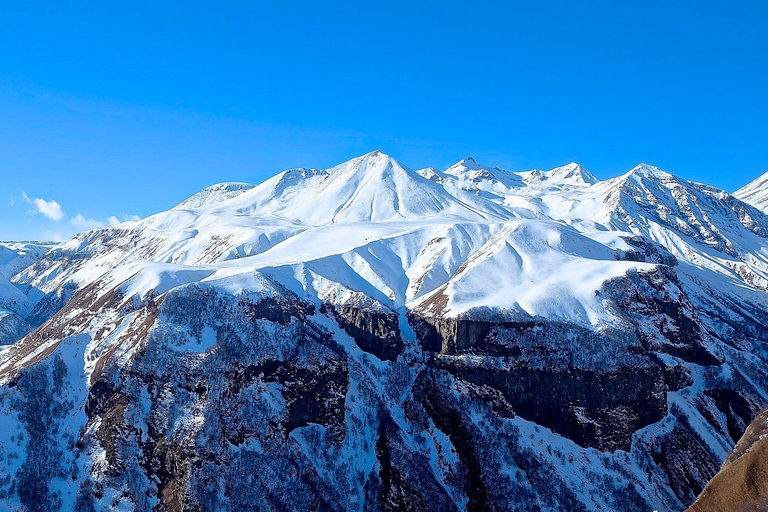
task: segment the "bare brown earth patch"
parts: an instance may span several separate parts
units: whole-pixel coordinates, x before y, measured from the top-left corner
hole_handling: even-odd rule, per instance
[[[707,485],[695,503],[689,508],[687,512],[749,512],[768,511],[768,438],[768,409],[759,414],[746,431],[730,455],[724,463],[720,471]]]

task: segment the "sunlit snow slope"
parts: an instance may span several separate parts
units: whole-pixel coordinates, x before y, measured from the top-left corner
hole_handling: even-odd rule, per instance
[[[761,210],[765,211],[768,206],[768,172],[736,191],[733,195],[745,202],[752,205]]]
[[[257,186],[226,184],[212,186],[172,209],[143,220],[81,234],[60,245],[47,259],[18,276],[17,281],[50,292],[72,283],[79,287],[101,278],[122,280],[152,262],[179,266],[180,271],[195,266],[209,270],[209,279],[257,270],[291,276],[294,292],[312,293],[312,277],[317,275],[339,287],[361,291],[392,308],[417,308],[437,292],[446,299],[437,314],[482,314],[483,309],[504,310],[508,315],[560,317],[590,325],[613,321],[593,293],[606,279],[623,275],[630,269],[645,269],[654,264],[623,257],[637,249],[627,238],[637,234],[677,258],[764,289],[768,282],[767,221],[762,214],[719,190],[685,181],[650,166],[639,166],[619,178],[601,182],[575,164],[544,172],[515,173],[482,166],[467,158],[444,172],[439,180],[425,178],[385,154],[374,152],[327,170],[297,169],[286,171]]]

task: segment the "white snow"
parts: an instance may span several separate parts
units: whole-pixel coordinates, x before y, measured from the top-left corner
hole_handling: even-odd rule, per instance
[[[648,271],[654,264],[620,260],[621,255],[634,249],[624,238],[639,234],[680,259],[756,288],[768,287],[768,219],[754,210],[745,213],[740,203],[722,191],[680,179],[644,163],[614,179],[599,181],[575,162],[549,171],[513,172],[464,159],[443,172],[430,168],[416,172],[378,150],[326,170],[292,168],[256,186],[227,182],[207,188],[173,209],[138,221],[80,234],[56,247],[63,254],[88,255],[79,262],[44,261],[44,268],[28,269],[14,278],[16,282],[48,292],[70,281],[79,286],[101,279],[116,284],[125,282],[125,293],[142,295],[152,289],[157,295],[180,285],[204,279],[242,288],[252,285],[254,273],[269,274],[299,295],[330,302],[360,301],[363,295],[391,310],[429,306],[434,314],[456,316],[491,309],[514,316],[555,318],[594,327],[617,321],[596,294],[604,282],[634,269]]]
[[[753,181],[744,186],[733,193],[733,196],[763,211],[768,210],[768,172],[766,172]]]

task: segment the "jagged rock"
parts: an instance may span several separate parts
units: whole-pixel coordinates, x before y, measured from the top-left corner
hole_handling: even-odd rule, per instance
[[[344,305],[337,307],[331,304],[324,304],[321,312],[329,311],[342,329],[352,336],[359,347],[366,352],[373,354],[381,360],[394,360],[404,351],[404,345],[401,337],[397,313],[387,313],[367,310],[355,307]]]

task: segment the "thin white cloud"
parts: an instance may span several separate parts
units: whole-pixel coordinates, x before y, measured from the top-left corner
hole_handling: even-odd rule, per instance
[[[47,201],[41,198],[30,199],[28,195],[22,190],[22,195],[25,201],[29,203],[35,207],[35,210],[32,210],[33,213],[41,213],[46,217],[54,221],[60,221],[65,215],[65,214],[60,204],[56,200]]]
[[[68,222],[78,228],[83,229],[93,229],[105,227],[106,223],[94,219],[86,218],[81,214],[79,213]]]
[[[45,232],[45,237],[48,241],[59,242],[63,241],[64,237],[59,233],[50,230]]]
[[[114,226],[126,221],[132,221],[139,220],[140,217],[133,215],[124,215],[122,221],[114,215],[110,216],[103,221],[85,217],[79,213],[76,216],[70,219],[69,223],[74,226],[82,230],[103,228],[109,226]]]

